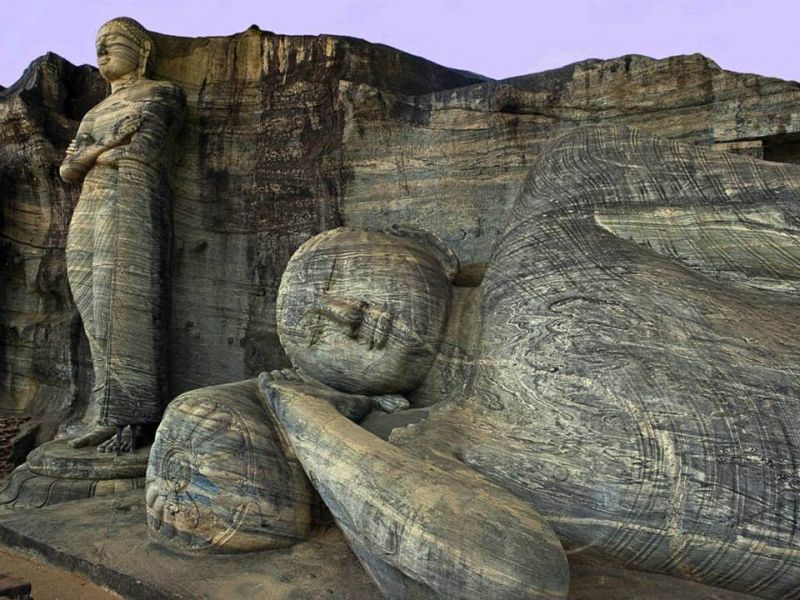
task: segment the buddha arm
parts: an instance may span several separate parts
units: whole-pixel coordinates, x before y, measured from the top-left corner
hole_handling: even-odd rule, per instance
[[[76,182],[81,180],[94,164],[96,157],[91,155],[87,151],[93,141],[92,133],[94,128],[94,118],[89,112],[80,123],[75,139],[69,145],[67,149],[65,158],[60,167],[59,173],[63,180],[69,182]]]
[[[387,597],[406,598],[418,594],[465,598],[567,598],[568,570],[565,554],[554,532],[528,504],[474,472],[454,463],[452,468],[427,462],[382,440],[344,417],[316,386],[294,381],[276,381],[262,386],[269,407],[286,439],[353,549]]]
[[[272,383],[284,381],[302,383],[314,389],[317,397],[330,403],[341,414],[352,421],[359,422],[364,418],[374,409],[389,413],[393,413],[410,408],[410,404],[403,396],[397,394],[374,396],[344,393],[319,383],[306,375],[302,371],[295,369],[283,369],[259,374],[259,381],[264,397],[268,397],[269,387]]]
[[[120,160],[128,160],[149,165],[155,165],[160,161],[166,144],[172,139],[174,131],[180,126],[184,101],[183,94],[178,87],[164,85],[153,90],[152,96],[142,102],[141,112],[132,122],[136,125],[133,131],[126,131],[124,126],[120,127],[121,133],[128,133],[123,143],[108,144],[98,153],[97,164],[116,166]]]
[[[105,138],[99,141],[95,141],[92,134],[94,127],[94,118],[88,117],[82,121],[75,139],[68,147],[65,159],[60,168],[60,176],[66,181],[72,182],[81,180],[96,164],[108,164],[97,159],[109,151],[129,142],[131,138],[140,128],[142,124],[142,118],[138,116],[129,116],[122,119],[111,136]]]

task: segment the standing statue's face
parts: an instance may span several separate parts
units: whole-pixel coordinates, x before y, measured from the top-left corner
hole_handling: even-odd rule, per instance
[[[142,49],[136,41],[130,38],[121,28],[116,27],[112,24],[99,30],[96,42],[98,65],[101,74],[107,81],[112,82],[138,71],[142,53]]]
[[[450,282],[438,260],[413,242],[397,236],[382,233],[341,229],[311,239],[299,249],[288,265],[281,282],[277,304],[278,330],[282,344],[294,365],[324,384],[342,391],[367,394],[395,393],[412,389],[424,379],[431,367],[443,335],[451,298]]]

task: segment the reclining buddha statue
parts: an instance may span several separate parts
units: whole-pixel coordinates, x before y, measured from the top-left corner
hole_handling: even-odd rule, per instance
[[[574,130],[546,147],[527,177],[479,287],[452,285],[459,264],[443,243],[420,231],[336,229],[311,238],[293,255],[282,278],[277,305],[280,340],[295,369],[268,372],[254,380],[188,392],[171,403],[159,429],[148,468],[147,519],[154,536],[179,546],[220,552],[275,548],[311,536],[320,498],[386,597],[565,598],[569,587],[565,553],[599,557],[631,569],[661,573],[767,598],[800,598],[800,168],[734,156],[647,136],[633,129],[589,127]]]

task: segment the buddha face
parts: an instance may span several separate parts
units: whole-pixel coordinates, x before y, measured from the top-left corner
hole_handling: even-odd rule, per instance
[[[375,394],[397,393],[412,389],[424,379],[431,367],[443,335],[452,294],[448,277],[440,261],[418,241],[390,234],[349,229],[340,229],[321,234],[305,243],[292,257],[282,279],[277,302],[278,332],[283,346],[295,366],[327,386],[350,393]]]
[[[124,23],[119,20],[113,20],[103,26],[98,33],[96,46],[98,65],[101,74],[108,82],[113,82],[130,75],[137,76],[143,74],[143,64],[150,50],[150,42],[144,29],[137,33],[135,25]]]

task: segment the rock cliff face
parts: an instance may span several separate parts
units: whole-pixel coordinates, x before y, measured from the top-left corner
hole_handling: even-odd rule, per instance
[[[486,262],[498,230],[503,230],[507,206],[516,198],[526,173],[545,142],[577,126],[591,124],[629,124],[659,136],[736,151],[783,162],[800,162],[800,146],[795,135],[800,129],[800,84],[725,71],[700,54],[656,60],[641,56],[628,56],[606,61],[590,60],[548,72],[475,85],[456,90],[404,97],[357,85],[343,84],[342,102],[348,107],[342,156],[354,175],[344,192],[341,213],[347,225],[371,227],[394,221],[422,226],[448,240],[466,265]]]
[[[282,36],[252,28],[235,36],[191,39],[156,35],[158,57],[155,76],[176,82],[187,94],[187,121],[180,138],[180,158],[170,174],[174,200],[171,286],[170,381],[172,395],[197,387],[238,380],[287,363],[276,336],[274,308],[279,277],[292,252],[312,234],[341,224],[382,228],[396,223],[422,226],[447,239],[465,265],[464,279],[478,279],[508,206],[520,188],[524,174],[546,139],[585,123],[627,123],[664,136],[787,162],[800,161],[800,86],[795,83],[727,72],[699,54],[657,61],[639,56],[578,63],[558,70],[500,81],[449,69],[386,47],[337,36]],[[78,190],[59,181],[57,167],[82,115],[106,93],[98,73],[50,55],[34,63],[20,81],[0,94],[0,197],[2,201],[2,290],[0,298],[0,408],[31,411],[55,422],[82,412],[90,388],[87,350],[67,285],[63,262],[66,231]]]
[[[63,185],[58,176],[58,166],[83,114],[107,94],[106,85],[91,67],[75,67],[51,53],[34,62],[16,84],[0,93],[0,282],[0,409],[22,410],[54,425],[58,420],[83,412],[91,385],[89,355],[67,282],[64,250],[68,225],[79,191]],[[53,434],[53,426],[42,428],[40,435],[47,437]]]
[[[342,140],[346,116],[339,98],[340,80],[396,94],[418,94],[482,82],[483,77],[455,72],[394,50],[347,38],[278,36],[252,28],[237,36],[203,39],[157,38],[159,58],[155,76],[173,80],[186,90],[188,108],[182,156],[174,172],[171,364],[169,368],[175,393],[213,383],[232,381],[257,373],[266,366],[287,364],[276,336],[274,304],[280,275],[293,250],[314,233],[340,225],[344,183],[352,177],[350,166],[342,159]]]
[[[486,80],[476,75],[451,70],[389,48],[347,38],[279,36],[252,28],[236,36],[198,39],[156,36],[158,59],[155,76],[177,82],[186,92],[188,113],[180,144],[180,159],[171,171],[173,228],[170,348],[171,394],[212,383],[239,380],[268,366],[287,364],[275,333],[274,302],[280,273],[296,247],[317,232],[342,224],[338,208],[343,181],[351,176],[340,155],[345,115],[337,100],[340,79],[398,94],[415,94],[460,87]],[[68,224],[80,190],[59,181],[58,166],[83,114],[106,95],[108,89],[94,68],[73,66],[52,54],[33,64],[20,81],[0,95],[0,196],[3,204],[2,239],[3,244],[0,352],[0,408],[28,411],[55,424],[83,412],[91,386],[88,350],[67,283],[64,252]]]

